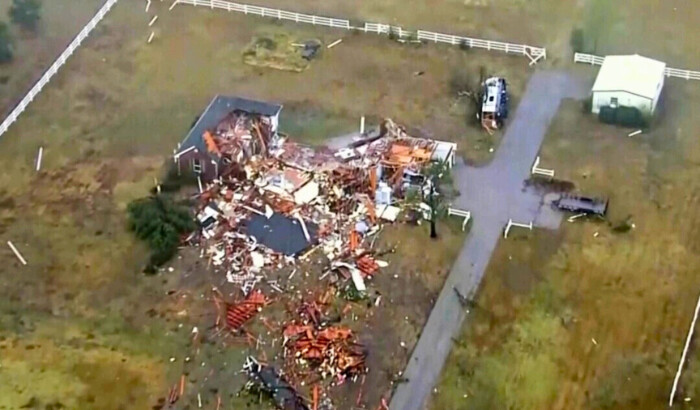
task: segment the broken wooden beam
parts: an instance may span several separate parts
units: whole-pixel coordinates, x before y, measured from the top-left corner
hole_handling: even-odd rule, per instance
[[[23,265],[27,265],[27,262],[15,246],[11,241],[7,241],[8,246],[9,246],[15,255],[20,261]]]

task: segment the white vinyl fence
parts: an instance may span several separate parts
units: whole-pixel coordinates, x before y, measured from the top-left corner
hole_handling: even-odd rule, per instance
[[[27,107],[49,82],[52,78],[81,44],[83,41],[112,8],[116,4],[118,0],[107,0],[97,13],[83,28],[63,52],[59,56],[30,90],[20,102],[10,113],[0,125],[0,136],[4,134],[7,130],[17,119]]]
[[[249,14],[297,22],[351,30],[357,30],[372,33],[389,35],[394,34],[400,39],[413,38],[419,41],[429,41],[502,52],[523,55],[530,59],[530,65],[534,64],[541,59],[546,59],[546,52],[545,48],[465,37],[419,30],[415,31],[409,31],[398,26],[376,23],[364,23],[364,27],[355,27],[351,25],[349,20],[302,14],[275,9],[236,3],[223,0],[175,0],[173,7],[177,4],[186,4]]]
[[[602,65],[604,61],[604,57],[581,53],[575,53],[574,58],[574,62],[579,63],[585,63],[593,65]]]
[[[700,71],[693,71],[681,69],[669,68],[665,68],[665,75],[668,77],[673,77],[680,78],[688,80],[700,80]],[[574,58],[574,62],[579,63],[584,63],[594,65],[602,65],[604,61],[604,57],[581,53],[575,53]]]
[[[532,46],[471,38],[447,34],[436,33],[422,30],[417,30],[417,39],[422,40],[445,43],[455,45],[460,45],[471,48],[477,48],[508,53],[519,54],[526,56],[530,59],[530,65],[534,64],[541,59],[546,59],[546,49]]]
[[[195,6],[201,6],[226,10],[272,18],[316,25],[338,28],[351,29],[349,20],[303,14],[276,9],[236,3],[220,0],[176,0],[175,4],[187,4]]]

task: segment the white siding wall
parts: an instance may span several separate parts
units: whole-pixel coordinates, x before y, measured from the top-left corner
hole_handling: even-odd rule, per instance
[[[271,117],[271,126],[273,133],[277,132],[279,124],[279,117],[280,113],[278,112],[275,116]]]
[[[660,95],[664,86],[665,76],[662,76],[658,85],[657,86],[657,91],[653,102],[652,109],[652,114],[656,109],[657,105],[660,98]]]
[[[625,92],[594,92],[592,102],[592,112],[597,115],[600,111],[600,107],[609,106],[612,98],[617,98],[617,105],[620,106],[636,107],[643,113],[651,113],[655,107],[651,100],[649,99]]]

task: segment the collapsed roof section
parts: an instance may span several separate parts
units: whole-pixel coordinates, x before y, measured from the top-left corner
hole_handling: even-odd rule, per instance
[[[198,119],[186,137],[180,145],[175,155],[176,159],[182,155],[193,150],[202,153],[207,153],[210,158],[218,163],[240,162],[249,156],[266,154],[270,143],[277,131],[279,117],[282,105],[251,100],[243,98],[217,95]]]

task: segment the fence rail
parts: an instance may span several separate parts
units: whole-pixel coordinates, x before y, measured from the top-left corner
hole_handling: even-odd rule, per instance
[[[700,71],[695,71],[680,69],[670,68],[666,68],[664,73],[668,77],[673,77],[680,78],[688,80],[700,80]],[[602,65],[605,59],[604,57],[581,53],[575,53],[574,58],[574,62],[579,63],[585,63],[593,65]]]
[[[574,62],[579,63],[585,63],[593,65],[602,65],[604,61],[604,57],[581,53],[575,53],[574,58]]]
[[[508,53],[521,54],[531,58],[531,65],[541,58],[546,58],[546,49],[542,48],[519,44],[508,43],[446,34],[431,32],[429,31],[417,30],[417,39],[422,40],[431,41],[463,46],[471,48],[479,48],[491,51],[493,50]]]
[[[412,37],[419,41],[427,41],[466,46],[470,48],[478,48],[493,51],[524,55],[530,59],[530,65],[534,64],[541,59],[546,59],[546,49],[538,47],[465,37],[421,30],[413,31],[406,30],[399,26],[376,23],[366,23],[361,27],[355,27],[351,25],[349,20],[310,15],[263,7],[230,2],[223,0],[176,0],[173,6],[177,4],[186,4],[226,10],[291,21],[310,24],[389,35],[394,33],[400,40]]]
[[[73,40],[23,98],[14,108],[0,125],[0,136],[4,134],[8,129],[18,118],[24,111],[27,107],[49,82],[52,78],[87,37],[90,33],[105,16],[117,2],[119,0],[107,0],[96,14],[83,28]]]
[[[352,29],[349,20],[310,15],[251,5],[235,3],[221,0],[177,0],[176,4],[187,4],[195,6],[201,6],[226,10],[272,18],[316,25],[347,29]]]

